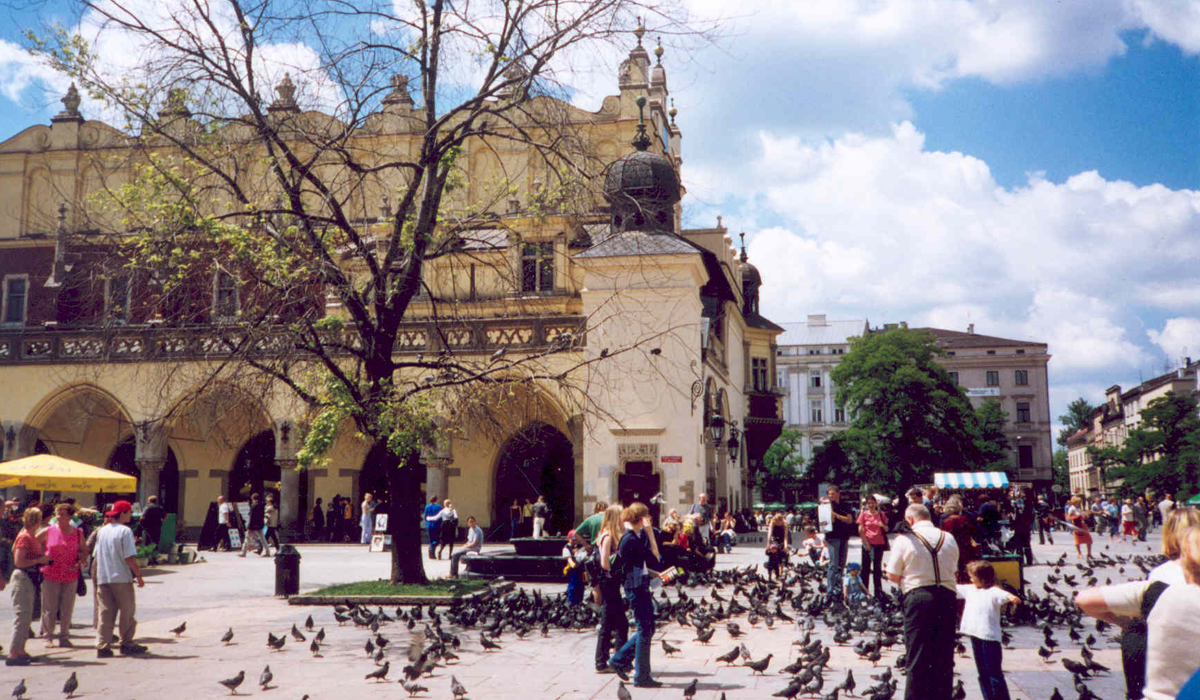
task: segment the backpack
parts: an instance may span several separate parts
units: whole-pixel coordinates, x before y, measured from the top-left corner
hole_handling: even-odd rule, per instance
[[[1143,596],[1141,606],[1141,618],[1133,621],[1123,632],[1120,638],[1122,664],[1126,680],[1127,698],[1140,698],[1145,685],[1146,674],[1148,630],[1147,623],[1148,616],[1162,593],[1169,585],[1160,581],[1156,581],[1149,584]]]

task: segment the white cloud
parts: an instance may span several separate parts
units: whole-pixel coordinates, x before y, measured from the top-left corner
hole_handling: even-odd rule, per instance
[[[1189,317],[1177,317],[1168,319],[1161,331],[1148,329],[1147,334],[1153,344],[1159,347],[1169,360],[1177,361],[1187,356],[1196,357],[1200,356],[1200,319]]]

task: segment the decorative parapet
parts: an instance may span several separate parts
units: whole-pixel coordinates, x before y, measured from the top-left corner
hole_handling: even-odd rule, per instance
[[[34,328],[0,329],[0,365],[210,360],[228,357],[238,352],[246,342],[253,342],[255,352],[268,355],[291,351],[290,334],[282,333],[250,337],[228,327],[206,326],[184,327],[128,326],[119,328],[52,329]],[[454,322],[414,322],[403,324],[398,334],[395,351],[398,355],[437,352],[445,349],[468,354],[485,354],[500,349],[531,352],[557,348],[574,349],[585,346],[586,319],[580,315],[551,317],[485,320]],[[342,331],[340,341],[350,347],[361,347],[361,341],[352,329]]]

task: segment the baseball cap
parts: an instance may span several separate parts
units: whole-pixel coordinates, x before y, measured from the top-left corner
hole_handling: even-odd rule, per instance
[[[847,566],[847,571],[857,571],[861,570],[861,565],[857,562],[850,562]]]
[[[124,512],[131,512],[132,510],[131,504],[125,500],[119,500],[114,503],[105,514],[107,517],[115,517]]]

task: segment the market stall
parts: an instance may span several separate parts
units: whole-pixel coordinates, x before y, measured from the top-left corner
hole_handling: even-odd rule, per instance
[[[23,485],[27,490],[98,493],[131,493],[137,491],[137,478],[132,476],[49,454],[40,454],[0,463],[0,488]]]

